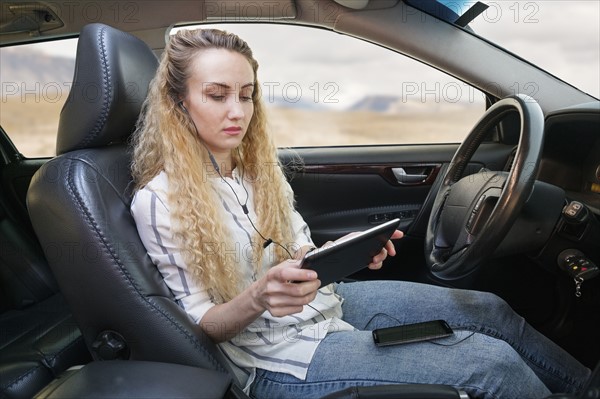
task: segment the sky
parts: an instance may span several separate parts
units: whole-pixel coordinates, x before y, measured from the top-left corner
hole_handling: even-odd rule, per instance
[[[518,1],[502,0],[485,2],[490,7],[470,24],[475,32],[495,42],[595,97],[600,97],[600,0],[564,0]],[[274,27],[267,32],[237,25],[227,29],[240,35],[249,43],[261,65],[260,74],[262,82],[269,81],[269,76],[276,76],[281,85],[292,82],[311,88],[310,66],[324,66],[329,75],[320,78],[334,82],[345,76],[348,83],[338,88],[336,95],[347,98],[349,102],[356,100],[367,89],[361,86],[361,80],[350,76],[358,71],[369,69],[376,75],[391,75],[389,71],[400,71],[403,76],[417,76],[421,79],[428,79],[431,72],[412,60],[400,60],[398,56],[386,50],[348,38],[340,37],[340,45],[334,50],[318,45],[325,33],[318,30],[305,30],[301,37],[286,27]],[[72,41],[58,49],[61,55],[70,56],[74,54],[75,43]],[[391,94],[389,80],[385,86],[367,88],[380,94]],[[326,95],[326,88],[312,86],[314,90],[319,89]],[[294,43],[282,47],[280,43]],[[272,51],[277,43],[278,52]]]

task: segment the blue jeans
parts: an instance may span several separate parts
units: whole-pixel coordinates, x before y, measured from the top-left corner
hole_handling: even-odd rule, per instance
[[[335,291],[343,297],[344,319],[359,330],[331,333],[319,344],[304,381],[287,374],[259,369],[250,394],[257,398],[317,398],[350,386],[413,383],[450,385],[464,390],[473,398],[520,399],[541,399],[553,392],[571,392],[580,390],[591,372],[544,336],[532,328],[502,300],[493,294],[396,281],[379,281],[338,284]],[[371,332],[373,329],[425,321],[444,318],[455,331],[454,336],[433,341],[382,347],[374,346]]]

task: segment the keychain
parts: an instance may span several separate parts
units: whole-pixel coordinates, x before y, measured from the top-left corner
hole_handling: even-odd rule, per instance
[[[558,258],[563,260],[558,264],[574,279],[575,285],[575,297],[580,298],[582,294],[581,287],[584,281],[594,278],[600,273],[600,269],[580,251],[572,249],[569,249],[562,252]]]
[[[577,298],[581,297],[581,286],[584,280],[582,277],[576,277],[575,279],[574,277],[575,285],[575,295]]]

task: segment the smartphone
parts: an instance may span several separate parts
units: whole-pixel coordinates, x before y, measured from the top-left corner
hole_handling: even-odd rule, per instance
[[[445,320],[433,320],[431,321],[385,328],[377,329],[372,332],[374,341],[377,346],[384,346],[423,341],[451,336],[454,332]]]

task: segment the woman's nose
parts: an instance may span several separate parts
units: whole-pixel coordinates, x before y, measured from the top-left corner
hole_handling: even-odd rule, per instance
[[[238,97],[234,97],[230,100],[228,116],[229,118],[234,120],[241,119],[245,116],[243,105]]]

